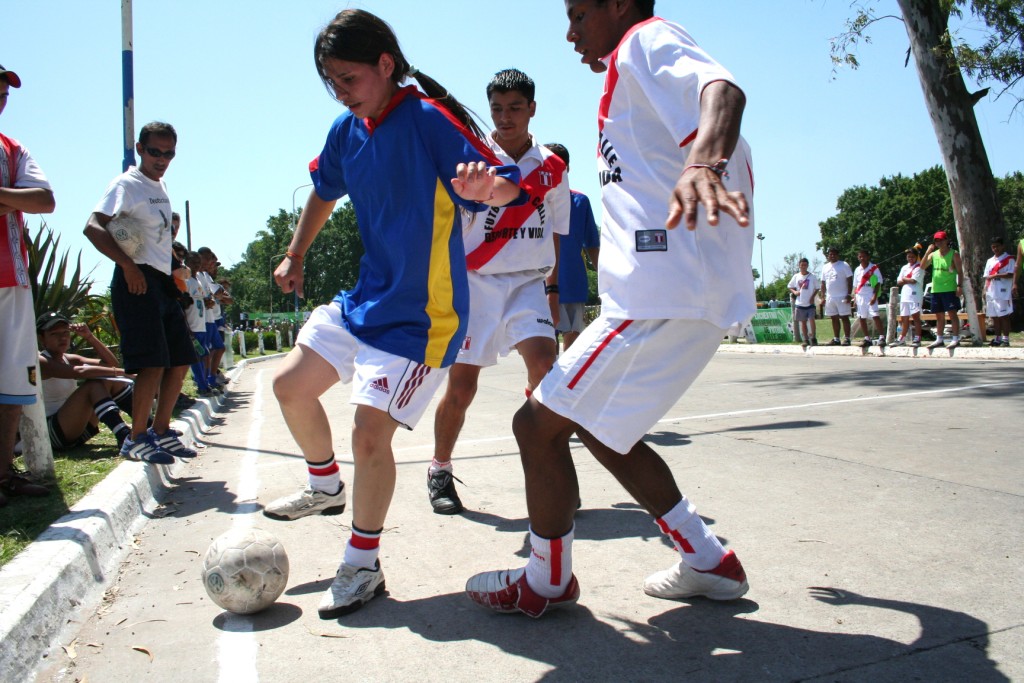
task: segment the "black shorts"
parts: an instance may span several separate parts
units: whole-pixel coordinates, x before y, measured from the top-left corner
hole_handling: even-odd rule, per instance
[[[94,436],[99,433],[99,428],[91,423],[87,424],[84,432],[76,438],[70,439],[66,436],[60,426],[57,413],[47,417],[47,425],[51,444],[54,450],[67,450],[75,447],[84,444]]]
[[[144,368],[188,366],[197,361],[188,325],[178,301],[178,291],[170,275],[166,275],[149,266],[139,265],[146,279],[147,289],[146,294],[136,295],[129,293],[121,267],[116,265],[111,283],[111,299],[115,319],[121,334],[121,349],[124,368],[129,373],[135,373]]]
[[[932,292],[931,303],[931,312],[950,312],[959,311],[961,307],[960,298],[957,296],[955,291],[951,292]]]

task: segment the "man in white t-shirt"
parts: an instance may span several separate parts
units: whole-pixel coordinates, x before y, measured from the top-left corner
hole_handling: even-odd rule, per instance
[[[565,0],[569,23],[567,38],[594,72],[608,72],[599,109],[599,165],[604,220],[599,276],[603,312],[559,359],[512,421],[524,465],[531,548],[526,568],[478,573],[465,586],[470,599],[497,612],[521,612],[537,618],[548,609],[575,603],[581,592],[572,571],[573,523],[579,491],[568,440],[574,433],[650,514],[677,550],[676,565],[648,577],[643,590],[651,596],[673,599],[701,596],[719,600],[737,599],[748,590],[745,572],[734,552],[725,550],[678,488],[667,464],[642,439],[646,432],[675,404],[711,359],[726,331],[734,322],[750,320],[756,308],[750,270],[753,234],[747,201],[754,192],[749,148],[739,132],[745,97],[729,73],[698,46],[681,26],[653,16],[653,2],[642,0]]]
[[[921,334],[921,312],[923,297],[923,291],[924,271],[919,264],[919,253],[912,248],[905,251],[907,263],[900,270],[896,284],[901,287],[900,294],[900,335],[893,345],[898,346],[906,344],[907,334],[913,324],[912,347],[919,347]]]
[[[125,369],[136,376],[132,413],[132,435],[124,441],[121,450],[122,457],[157,464],[171,464],[175,457],[194,457],[196,452],[182,444],[170,426],[171,416],[188,368],[195,359],[195,354],[172,274],[171,204],[162,178],[175,154],[177,135],[171,124],[152,121],[141,128],[136,150],[142,156],[139,166],[130,168],[112,181],[88,220],[84,233],[96,248],[116,264],[110,287],[115,320],[121,333],[121,351]],[[134,255],[129,255],[108,231],[107,226],[116,217],[115,225],[130,226],[140,243]],[[159,397],[151,429],[145,427],[157,393]]]
[[[994,237],[991,243],[993,256],[986,263],[984,274],[985,287],[986,315],[993,322],[994,336],[990,344],[992,346],[1009,346],[1010,318],[1013,311],[1012,287],[1016,265],[1014,258],[1006,252],[1004,240],[1000,237]]]
[[[530,394],[554,362],[557,352],[555,332],[559,311],[557,254],[559,249],[558,235],[568,234],[571,200],[565,163],[530,135],[529,124],[536,111],[535,84],[526,74],[513,68],[497,72],[486,88],[494,129],[485,140],[504,165],[517,164],[522,174],[521,186],[530,194],[530,200],[516,207],[494,207],[479,213],[464,212],[464,236],[470,293],[470,309],[466,336],[455,364],[450,368],[446,390],[435,411],[435,450],[427,478],[428,498],[435,514],[457,514],[464,509],[454,486],[451,460],[454,447],[477,389],[480,372],[514,349],[522,356],[528,373],[526,393]]]
[[[795,299],[793,320],[795,324],[799,326],[798,332],[804,349],[818,344],[816,336],[815,306],[814,299],[820,285],[818,278],[808,270],[810,261],[804,257],[799,260],[799,272],[793,275],[787,286],[790,292]]]
[[[198,276],[201,280],[203,286],[208,293],[205,310],[206,342],[209,353],[206,359],[208,382],[211,388],[219,388],[220,384],[217,377],[219,363],[225,352],[223,336],[219,329],[218,321],[221,316],[220,293],[222,289],[221,285],[215,281],[214,274],[216,269],[217,259],[213,251],[208,247],[202,247],[197,250],[202,260],[202,267]]]
[[[191,367],[194,380],[201,396],[211,396],[213,391],[209,385],[207,363],[209,353],[206,340],[206,320],[205,313],[208,294],[200,281],[200,272],[202,268],[202,262],[201,255],[196,252],[189,252],[186,258],[186,265],[189,269],[191,275],[186,281],[186,288],[193,304],[185,309],[186,320],[193,337],[201,348],[196,349],[198,357]]]
[[[828,249],[827,256],[828,261],[822,269],[821,284],[821,293],[825,300],[824,315],[831,318],[834,336],[828,346],[839,346],[840,320],[844,335],[842,346],[850,346],[851,325],[850,321],[853,283],[853,273],[848,264],[839,258],[838,248],[833,247]]]
[[[50,214],[55,208],[54,196],[46,176],[25,147],[16,140],[0,133],[0,227],[4,235],[0,256],[0,345],[3,351],[0,355],[0,506],[6,505],[9,496],[47,496],[48,488],[32,482],[14,470],[14,451],[23,406],[36,403],[36,339],[33,331],[34,309],[25,238],[25,214]],[[12,88],[21,88],[21,79],[17,74],[0,66],[0,114],[4,111]]]
[[[877,265],[872,263],[870,259],[870,253],[865,249],[860,249],[858,253],[858,265],[853,274],[854,296],[859,326],[863,336],[862,346],[866,348],[872,344],[868,326],[868,318],[872,319],[877,337],[877,346],[882,347],[886,346],[885,331],[879,315],[878,300],[884,280],[883,276]]]

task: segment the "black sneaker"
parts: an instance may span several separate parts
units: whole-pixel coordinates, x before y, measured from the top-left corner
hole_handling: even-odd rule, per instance
[[[826,345],[831,346],[839,346],[842,344],[841,343],[838,337],[831,339],[831,341]]]
[[[810,341],[810,345],[813,346],[818,346],[818,341],[816,337],[812,337]]]
[[[851,340],[849,337],[845,337],[842,343],[842,346],[850,346],[851,344]]]
[[[428,479],[428,496],[434,512],[438,514],[453,515],[463,512],[464,508],[454,486],[453,480],[461,482],[449,471],[441,469],[434,472]]]

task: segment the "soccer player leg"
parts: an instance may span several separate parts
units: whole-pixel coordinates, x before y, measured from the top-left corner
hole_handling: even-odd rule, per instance
[[[506,335],[523,358],[528,372],[528,384],[525,395],[529,396],[554,363],[557,353],[557,345],[554,326],[550,318],[549,306],[544,294],[543,279],[535,277],[521,279],[512,290],[510,300],[506,305]]]

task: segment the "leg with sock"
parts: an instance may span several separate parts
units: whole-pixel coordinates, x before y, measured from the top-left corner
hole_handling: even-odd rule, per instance
[[[97,418],[113,432],[117,440],[118,448],[122,445],[124,441],[131,433],[130,427],[126,424],[117,405],[111,398],[107,397],[100,400],[94,404],[93,410]]]
[[[454,486],[454,476],[451,460],[455,444],[465,421],[466,414],[476,394],[481,366],[456,363],[449,371],[446,389],[438,404],[435,414],[434,428],[435,450],[431,465],[428,470],[428,498],[435,513],[453,515],[463,511],[464,507]]]

